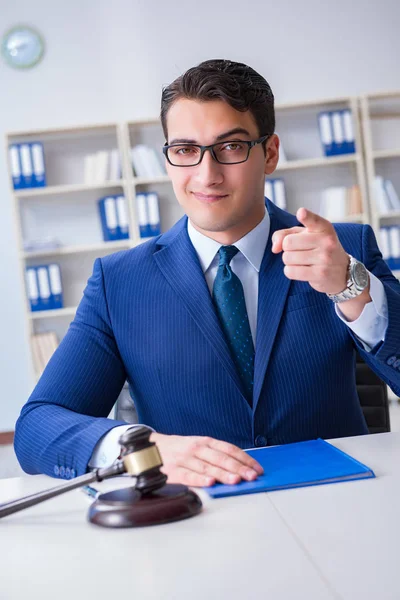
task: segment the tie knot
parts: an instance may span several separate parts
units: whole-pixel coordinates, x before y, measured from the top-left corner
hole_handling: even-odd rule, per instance
[[[232,259],[238,252],[239,251],[237,247],[233,246],[229,245],[231,246],[221,246],[219,250],[219,266],[222,266],[229,265]]]

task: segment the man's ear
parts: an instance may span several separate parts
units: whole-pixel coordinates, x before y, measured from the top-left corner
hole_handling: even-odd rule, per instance
[[[279,138],[277,134],[273,134],[267,141],[266,149],[266,153],[264,167],[264,173],[268,175],[274,172],[277,166],[279,159],[279,150],[280,142]]]

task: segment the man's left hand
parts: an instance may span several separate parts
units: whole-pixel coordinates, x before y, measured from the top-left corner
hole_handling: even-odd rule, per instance
[[[273,236],[272,252],[276,253],[283,252],[282,258],[285,265],[284,272],[289,279],[308,282],[314,289],[322,293],[337,294],[343,291],[347,286],[349,256],[343,248],[331,223],[325,219],[305,208],[299,208],[296,215],[298,220],[304,227],[297,226],[287,229],[276,231]],[[365,305],[371,301],[369,286],[357,297],[340,303],[340,312],[350,321],[356,320],[362,312]]]
[[[299,208],[296,215],[298,220],[304,227],[299,226],[277,231],[273,234],[273,241],[272,252],[276,253],[283,252],[282,258],[285,265],[284,270],[285,275],[290,279],[308,282],[316,290],[323,293],[336,294],[341,292],[346,288],[349,257],[341,245],[333,226],[330,222],[307,209]]]

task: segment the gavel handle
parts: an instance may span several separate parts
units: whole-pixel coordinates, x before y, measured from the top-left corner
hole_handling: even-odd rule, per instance
[[[4,517],[29,507],[33,506],[53,497],[60,495],[68,491],[75,489],[93,482],[98,482],[111,477],[119,475],[125,472],[125,467],[122,461],[118,461],[110,467],[95,470],[95,471],[85,474],[63,484],[45,491],[34,494],[0,505],[0,518]]]

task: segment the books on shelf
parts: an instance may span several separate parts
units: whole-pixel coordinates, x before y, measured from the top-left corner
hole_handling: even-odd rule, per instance
[[[31,339],[33,360],[36,375],[39,377],[43,372],[46,366],[59,344],[56,333],[52,331],[48,332],[31,335]]]
[[[380,176],[376,176],[374,180],[374,195],[377,208],[380,214],[384,215],[389,214],[394,211],[400,211],[400,200],[395,188],[391,180],[387,180]]]
[[[136,195],[136,202],[140,237],[143,238],[160,235],[161,229],[158,194],[155,192],[141,192]]]
[[[264,187],[264,195],[279,208],[286,210],[286,198],[285,187],[283,179],[279,178],[275,178],[273,179],[266,179]]]
[[[323,217],[332,222],[340,222],[340,220],[353,216],[359,215],[363,213],[361,193],[358,185],[354,185],[349,188],[342,186],[333,186],[323,190],[322,195],[319,214]]]
[[[110,151],[100,150],[95,153],[86,155],[84,159],[84,183],[89,185],[92,184],[103,183],[109,181],[116,181],[121,179],[121,163],[118,149],[115,148]]]
[[[98,205],[103,235],[103,240],[106,242],[127,239],[129,238],[129,222],[125,198],[123,195],[114,195],[102,198],[98,201]]]
[[[63,293],[60,268],[58,264],[53,263],[39,266],[31,266],[26,268],[26,283],[28,298],[30,303],[31,311],[38,311],[59,309],[63,307]]]
[[[344,109],[346,110],[328,111],[319,112],[318,118],[320,137],[324,154],[326,156],[332,156],[355,153],[356,152],[353,119],[351,109]]]
[[[40,187],[46,187],[46,175],[43,144],[40,142],[31,142],[29,143],[13,144],[9,145],[9,161],[13,187],[15,190]]]
[[[131,150],[131,158],[133,171],[136,177],[153,178],[166,175],[166,172],[164,166],[160,161],[155,150],[143,144],[135,145]]]
[[[396,270],[400,269],[400,226],[396,225],[396,226],[381,227],[379,233],[379,246],[383,257],[390,269]]]

